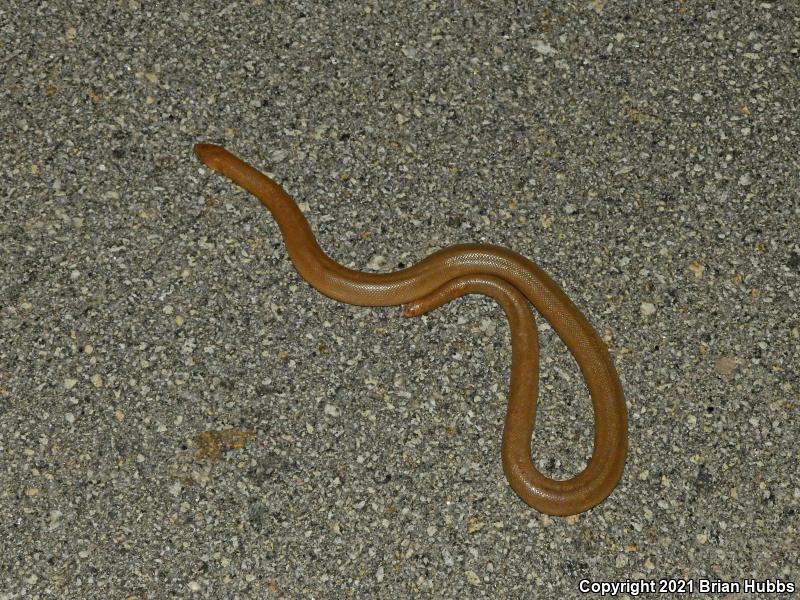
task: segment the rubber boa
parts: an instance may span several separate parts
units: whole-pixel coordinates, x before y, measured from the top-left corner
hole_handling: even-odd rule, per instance
[[[255,196],[268,208],[279,227],[290,258],[300,276],[320,292],[338,301],[361,306],[406,305],[405,314],[409,316],[427,311],[466,293],[481,293],[495,298],[505,310],[511,326],[512,344],[511,390],[503,441],[503,466],[511,487],[532,508],[551,515],[566,516],[586,511],[603,501],[617,485],[623,473],[627,452],[627,412],[621,384],[605,344],[585,317],[551,278],[532,261],[506,248],[484,244],[456,245],[437,251],[410,267],[389,273],[369,273],[352,270],[332,260],[319,246],[308,222],[293,199],[274,181],[220,146],[212,144],[196,144],[193,151],[206,166],[222,174]],[[540,473],[533,464],[530,451],[538,392],[538,347],[535,324],[528,300],[550,324],[576,359],[591,395],[594,413],[594,440],[592,456],[584,470],[568,480],[555,480]]]

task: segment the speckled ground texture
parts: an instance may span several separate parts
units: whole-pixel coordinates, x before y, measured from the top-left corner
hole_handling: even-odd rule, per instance
[[[578,582],[669,578],[800,581],[798,550],[800,188],[800,5],[793,2],[572,2],[524,6],[507,3],[336,4],[251,2],[158,3],[6,2],[0,14],[0,145],[3,219],[0,223],[0,598],[552,598],[579,597]],[[606,503],[576,518],[548,518],[530,509],[511,492],[501,470],[500,447],[510,361],[509,331],[501,309],[485,298],[465,298],[423,318],[403,319],[398,308],[361,308],[333,302],[308,286],[294,271],[271,216],[256,200],[198,163],[190,149],[198,140],[220,143],[271,174],[303,205],[323,248],[349,267],[386,271],[414,263],[436,249],[459,242],[499,243],[532,258],[555,278],[606,339],[622,379],[629,408],[630,452],[623,480]],[[591,452],[592,416],[588,394],[573,359],[550,328],[542,324],[542,394],[533,450],[537,465],[558,478],[579,472]]]

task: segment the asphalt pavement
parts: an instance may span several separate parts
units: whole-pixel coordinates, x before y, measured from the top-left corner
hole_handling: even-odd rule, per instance
[[[501,598],[664,597],[692,585],[692,597],[777,597],[800,584],[800,445],[800,4],[796,2],[324,2],[22,2],[11,0],[0,11],[0,598]],[[362,308],[332,301],[311,288],[294,270],[273,219],[257,201],[194,159],[196,142],[219,143],[272,175],[301,205],[323,247],[334,259],[355,269],[385,272],[405,267],[451,244],[473,242],[506,246],[534,260],[558,282],[605,339],[620,375],[629,408],[630,452],[622,482],[604,503],[574,518],[544,517],[516,498],[503,476],[500,452],[511,352],[507,319],[486,297],[462,298],[422,318],[403,319],[398,308]],[[577,474],[592,452],[593,421],[589,396],[575,362],[551,328],[540,318],[541,396],[532,452],[537,466],[555,478]]]

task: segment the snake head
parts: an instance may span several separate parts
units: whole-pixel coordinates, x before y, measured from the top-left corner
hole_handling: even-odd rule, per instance
[[[201,162],[211,169],[218,172],[223,172],[222,166],[232,155],[222,147],[218,145],[206,143],[199,143],[194,145],[193,149],[195,154]]]

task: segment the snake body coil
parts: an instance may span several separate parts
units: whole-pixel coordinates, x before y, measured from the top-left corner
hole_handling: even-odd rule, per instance
[[[200,160],[254,195],[270,210],[280,229],[291,260],[299,273],[308,283],[327,296],[346,303],[367,306],[405,305],[405,316],[412,316],[426,312],[464,294],[479,293],[495,298],[504,309],[509,319],[512,339],[511,389],[503,440],[503,463],[505,474],[515,492],[530,506],[544,513],[562,516],[580,513],[593,507],[605,499],[616,486],[623,472],[627,450],[627,422],[625,402],[620,382],[605,345],[591,325],[553,280],[531,261],[507,249],[489,245],[457,245],[435,252],[411,267],[390,273],[368,273],[351,270],[335,262],[321,250],[306,219],[293,199],[271,179],[220,146],[198,143],[193,149]],[[540,473],[532,463],[530,452],[538,393],[538,347],[535,322],[528,301],[534,305],[562,339],[577,361],[591,394],[595,427],[593,454],[585,470],[568,480],[554,480]]]

